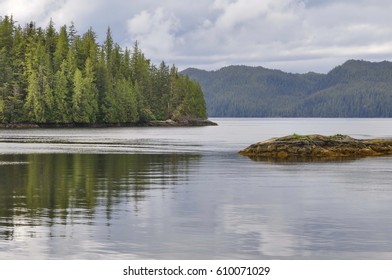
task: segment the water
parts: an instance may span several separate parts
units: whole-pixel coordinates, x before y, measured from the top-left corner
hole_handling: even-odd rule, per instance
[[[392,259],[392,157],[379,157],[345,161],[315,162],[282,162],[254,161],[239,155],[237,151],[253,143],[272,137],[296,133],[300,134],[315,133],[329,135],[339,133],[348,134],[357,138],[392,137],[392,119],[216,119],[219,127],[169,128],[50,129],[14,130],[0,130],[0,259]]]

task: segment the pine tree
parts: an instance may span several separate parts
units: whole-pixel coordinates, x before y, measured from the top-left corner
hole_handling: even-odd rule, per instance
[[[106,123],[113,123],[117,122],[118,111],[117,106],[115,85],[113,83],[112,78],[111,80],[110,77],[107,80],[107,90],[105,93],[103,100],[103,121]]]
[[[116,81],[114,88],[114,101],[112,105],[114,110],[112,114],[113,114],[113,118],[112,122],[130,122],[134,123],[138,121],[138,117],[137,104],[136,97],[133,89],[130,83],[124,78],[121,78]]]
[[[48,26],[45,31],[45,49],[47,54],[49,55],[49,59],[51,60],[51,64],[53,64],[53,62],[52,62],[54,54],[56,50],[58,35],[54,26],[54,23],[51,18]]]
[[[150,61],[146,59],[144,55],[141,51],[138,46],[138,42],[135,42],[131,58],[132,80],[136,90],[136,81],[139,92],[142,97],[139,98],[141,102],[139,102],[139,106],[145,106],[142,111],[144,112],[139,112],[139,115],[142,121],[148,121],[156,119],[151,107],[156,101],[154,97],[153,89],[152,84],[152,77]]]
[[[178,113],[177,113],[180,117],[178,118],[207,118],[206,109],[206,105],[203,97],[203,93],[199,85],[194,82],[190,80],[187,75],[185,79],[185,84],[186,94],[181,104],[178,109]]]
[[[99,122],[103,122],[106,121],[106,105],[105,103],[107,94],[110,90],[111,88],[110,81],[109,72],[106,66],[105,55],[103,50],[101,50],[99,54],[99,57],[96,69],[96,81],[97,93],[98,111],[97,118]]]
[[[11,121],[16,122],[20,122],[24,120],[23,106],[23,102],[21,90],[20,86],[15,81],[12,85],[11,92],[4,101],[4,118],[9,122]]]
[[[72,100],[72,111],[73,121],[76,123],[88,123],[89,121],[88,114],[85,110],[84,87],[84,83],[82,73],[79,69],[76,69],[74,76],[74,92]]]
[[[98,110],[98,106],[97,99],[98,91],[95,82],[95,74],[92,62],[90,58],[87,58],[85,65],[85,76],[83,81],[84,89],[84,101],[89,120],[89,122],[95,123],[97,119]]]
[[[94,81],[94,74],[91,62],[89,58],[86,61],[85,73],[84,78],[82,73],[78,68],[75,72],[74,81],[74,93],[73,97],[72,102],[73,121],[77,123],[95,123],[98,110],[97,97],[97,90]]]
[[[5,121],[10,121],[10,110],[12,110],[12,104],[10,108],[10,96],[12,95],[13,89],[13,43],[14,23],[12,17],[5,16],[7,17],[0,18],[0,120]]]
[[[74,23],[72,20],[70,27],[69,25],[68,33],[69,37],[69,41],[70,45],[73,45],[74,42],[77,37],[78,37],[76,28]]]
[[[12,17],[0,17],[0,121],[5,123],[26,121],[40,123],[93,123],[97,122],[118,123],[129,123],[146,122],[157,119],[162,120],[172,117],[183,117],[202,116],[205,105],[200,88],[193,82],[182,77],[175,68],[169,69],[163,61],[158,68],[146,58],[136,42],[132,52],[128,48],[124,50],[117,44],[113,40],[110,28],[108,28],[104,45],[100,46],[96,41],[96,35],[91,28],[85,33],[79,36],[73,23],[68,27],[63,25],[58,32],[52,19],[45,29],[36,26],[34,22],[25,25],[23,29],[15,24]]]
[[[69,40],[67,32],[67,28],[66,26],[62,26],[58,37],[55,51],[53,60],[54,70],[55,73],[60,70],[60,67],[62,63],[66,58],[68,53],[69,45]]]
[[[112,62],[112,57],[113,45],[114,45],[113,41],[110,26],[107,30],[106,37],[103,48],[105,54],[105,58],[108,65],[109,70],[111,71],[113,66],[111,60]]]
[[[137,80],[134,85],[133,91],[135,96],[136,101],[137,113],[139,118],[139,122],[144,123],[148,122],[155,119],[155,117],[146,102],[145,98],[142,93],[138,83]]]
[[[83,34],[79,43],[77,46],[77,50],[78,64],[82,67],[84,67],[87,59],[90,59],[90,64],[91,62],[95,70],[97,64],[98,58],[98,46],[96,42],[96,35],[94,31],[90,28],[87,32]]]
[[[157,117],[158,115],[160,119],[166,119],[170,117],[169,108],[170,104],[169,100],[170,96],[170,71],[168,67],[163,60],[156,72],[155,83],[156,88],[154,90],[156,97],[156,102],[154,102],[154,112]]]
[[[126,91],[127,94],[126,99],[127,100],[126,107],[126,118],[127,122],[135,123],[139,122],[139,116],[137,98],[134,89],[128,81],[124,80],[124,82],[127,88]]]
[[[52,87],[50,63],[42,41],[38,39],[38,42],[30,44],[27,58],[28,78],[28,82],[26,102],[24,107],[31,121],[42,123],[50,120],[53,101]]]
[[[68,80],[66,75],[67,63],[65,60],[61,65],[60,70],[55,74],[54,91],[53,117],[53,121],[56,123],[67,123],[71,122],[72,118],[70,115],[70,110],[68,94]]]
[[[41,88],[38,79],[38,75],[36,71],[32,69],[29,74],[28,81],[28,87],[27,92],[28,92],[24,106],[26,113],[30,121],[34,122],[41,123],[45,122],[45,108],[41,91]]]

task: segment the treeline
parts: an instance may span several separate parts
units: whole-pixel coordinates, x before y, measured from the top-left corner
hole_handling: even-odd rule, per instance
[[[188,69],[182,72],[201,84],[208,106],[208,112],[210,116],[221,117],[392,117],[392,63],[387,61],[376,63],[354,60],[350,60],[326,74],[309,73],[305,74],[293,74],[261,67],[233,66],[226,67],[219,70],[209,72],[196,69]]]
[[[123,49],[113,41],[109,27],[104,44],[98,45],[97,36],[91,28],[80,36],[74,25],[62,26],[58,31],[51,20],[46,28],[38,27],[32,22],[22,27],[16,24],[11,16],[0,17],[0,122],[7,123],[30,122],[41,123],[141,123],[156,120],[198,118],[207,118],[206,107],[202,90],[197,83],[180,74],[175,66],[169,67],[163,62],[158,66],[154,65],[145,56],[136,42],[132,49]]]

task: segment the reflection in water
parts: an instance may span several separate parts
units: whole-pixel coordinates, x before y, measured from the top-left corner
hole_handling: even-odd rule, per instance
[[[252,156],[244,156],[254,161],[259,162],[271,163],[273,164],[277,163],[284,164],[289,163],[287,164],[294,163],[320,163],[327,162],[325,163],[331,162],[329,163],[338,162],[342,162],[342,163],[361,159],[366,158],[365,156],[351,157],[303,157],[293,156],[285,158],[280,158],[278,157],[274,158],[270,157]]]
[[[188,166],[190,161],[198,160],[199,156],[185,154],[162,155],[156,154],[147,155],[107,154],[31,154],[27,155],[0,155],[0,219],[0,239],[10,240],[14,238],[16,229],[25,226],[29,227],[28,235],[33,236],[37,234],[33,227],[42,226],[50,227],[55,224],[62,224],[75,223],[87,220],[93,220],[97,210],[105,213],[108,226],[113,214],[113,209],[120,203],[126,201],[133,201],[134,212],[140,211],[138,203],[150,195],[152,190],[169,188],[187,180]]]
[[[56,154],[0,155],[0,198],[0,259],[50,259],[54,258],[77,259],[308,259],[328,258],[333,259],[392,258],[392,224],[390,220],[392,198],[390,156],[344,162],[278,163],[255,162],[234,153],[202,155],[177,154]]]
[[[0,259],[326,259],[392,259],[392,184],[392,156],[376,157],[353,160],[319,162],[315,161],[275,162],[255,161],[237,154],[239,150],[260,140],[294,133],[331,135],[343,132],[357,137],[383,138],[390,129],[392,120],[304,119],[256,119],[252,120],[221,120],[218,127],[170,129],[140,128],[81,130],[24,130],[0,131]],[[23,139],[37,138],[37,143],[25,143]],[[10,138],[17,140],[9,143]]]

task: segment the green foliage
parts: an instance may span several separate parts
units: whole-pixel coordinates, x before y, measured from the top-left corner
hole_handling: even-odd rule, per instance
[[[68,106],[67,98],[68,92],[68,81],[65,73],[66,65],[66,60],[61,65],[61,69],[57,72],[55,76],[54,87],[54,91],[55,97],[54,95],[53,114],[53,122],[58,123],[69,123],[71,120],[70,113],[70,109]]]
[[[202,85],[208,106],[208,112],[210,116],[231,117],[392,117],[392,64],[388,62],[373,63],[369,62],[350,60],[326,74],[309,73],[305,74],[292,74],[260,67],[232,66],[216,71],[208,72],[195,69],[188,69],[183,72]]]
[[[0,121],[4,123],[20,122],[53,123],[141,123],[153,120],[165,120],[174,116],[179,119],[188,118],[207,118],[203,94],[196,83],[179,74],[175,67],[170,68],[163,62],[157,67],[145,58],[136,41],[133,50],[123,49],[113,41],[109,28],[105,41],[101,47],[96,41],[96,35],[91,28],[86,33],[79,35],[73,23],[69,28],[62,26],[58,32],[52,20],[45,29],[37,28],[33,22],[24,27],[16,26],[12,17],[0,17]]]
[[[181,116],[187,116],[189,119],[196,115],[202,118],[206,118],[206,106],[204,101],[203,94],[201,88],[198,84],[193,83],[187,76],[184,83],[185,87],[187,93],[181,103],[175,116],[176,119],[181,118]]]
[[[0,121],[3,122],[4,120],[3,121],[4,115],[4,102],[2,98],[0,100],[0,114],[1,118]]]
[[[27,113],[28,119],[34,122],[39,122],[37,123],[45,122],[45,116],[43,100],[42,89],[39,82],[37,73],[33,70],[29,75],[28,84],[28,88],[27,90],[28,94],[24,106]]]
[[[88,106],[88,101],[84,98],[84,94],[86,90],[84,80],[82,76],[82,72],[78,69],[76,69],[74,76],[74,92],[72,102],[72,110],[73,114],[72,117],[74,122],[79,123],[86,123],[90,122],[90,116],[91,112],[87,111],[89,104]]]

